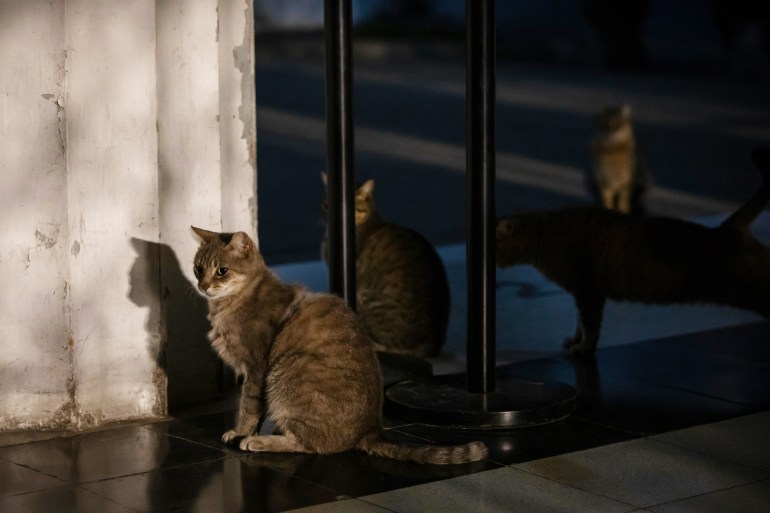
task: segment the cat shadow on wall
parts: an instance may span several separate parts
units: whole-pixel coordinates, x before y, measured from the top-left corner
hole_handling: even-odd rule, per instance
[[[136,253],[136,258],[129,274],[130,287],[128,297],[137,306],[149,309],[145,325],[148,336],[148,352],[156,360],[158,367],[166,376],[155,376],[156,386],[162,386],[159,380],[167,380],[167,403],[169,412],[184,405],[219,398],[226,387],[226,380],[222,364],[211,349],[207,337],[210,327],[207,317],[207,306],[205,300],[197,294],[193,285],[186,277],[173,250],[167,245],[135,238],[131,238],[131,243]]]

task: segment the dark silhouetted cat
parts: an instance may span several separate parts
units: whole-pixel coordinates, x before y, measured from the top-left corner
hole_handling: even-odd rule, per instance
[[[763,182],[757,194],[715,229],[680,220],[667,218],[636,218],[597,208],[577,208],[517,215],[498,220],[496,228],[497,266],[504,267],[520,264],[530,264],[573,296],[578,310],[578,326],[574,336],[565,342],[566,351],[574,354],[594,352],[599,337],[605,299],[649,303],[712,303],[752,310],[770,319],[770,250],[752,236],[748,226],[767,206],[770,199],[770,150],[754,150],[752,158],[763,174]]]
[[[385,221],[380,217],[374,202],[374,180],[368,180],[357,188],[355,196],[356,268],[356,308],[365,328],[375,344],[375,350],[421,357],[438,355],[444,344],[449,320],[451,299],[447,276],[442,261],[430,243],[417,232]],[[321,252],[326,260],[325,240]]]
[[[222,436],[224,443],[238,443],[242,450],[256,452],[334,453],[354,449],[389,458],[433,464],[457,464],[485,459],[487,452],[485,445],[479,441],[459,446],[408,446],[384,440],[381,419],[383,392],[379,368],[372,345],[356,316],[340,298],[329,294],[309,293],[300,287],[284,284],[266,266],[253,241],[244,233],[218,233],[192,228],[202,241],[193,261],[199,289],[208,300],[211,344],[223,361],[244,377],[237,425]],[[274,421],[280,435],[259,435],[259,428],[267,414]]]

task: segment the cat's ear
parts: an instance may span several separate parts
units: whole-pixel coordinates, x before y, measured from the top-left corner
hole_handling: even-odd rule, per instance
[[[235,253],[238,257],[243,258],[247,257],[250,253],[254,245],[250,237],[244,232],[235,232],[227,245],[227,249]]]
[[[195,234],[196,234],[203,244],[208,244],[212,240],[218,236],[218,233],[191,226],[191,228]]]
[[[373,193],[374,189],[375,183],[373,179],[367,179],[364,183],[360,185],[357,192],[364,197],[371,197]]]
[[[631,119],[632,111],[631,106],[627,104],[623,104],[620,111],[622,118],[626,120],[630,120]]]

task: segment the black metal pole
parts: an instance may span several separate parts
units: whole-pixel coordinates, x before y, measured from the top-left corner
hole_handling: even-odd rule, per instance
[[[467,224],[468,335],[467,342],[467,384],[469,392],[487,394],[495,391],[495,240],[494,235],[495,213],[494,190],[495,168],[495,39],[494,0],[466,0],[466,15],[467,59],[466,66]]]
[[[353,157],[354,153],[352,102],[351,27],[351,0],[325,0],[326,80],[327,160],[327,207],[329,283],[331,292],[344,297],[350,307],[355,309],[356,288],[355,279],[355,254],[354,191],[355,186]]]

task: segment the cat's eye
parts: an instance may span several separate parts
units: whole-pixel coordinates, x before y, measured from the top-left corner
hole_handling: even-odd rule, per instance
[[[226,267],[219,267],[217,270],[217,275],[221,277],[226,275],[228,271],[228,268]]]
[[[202,266],[198,265],[195,265],[194,270],[194,272],[195,276],[199,278],[202,274],[203,273],[203,269]]]

